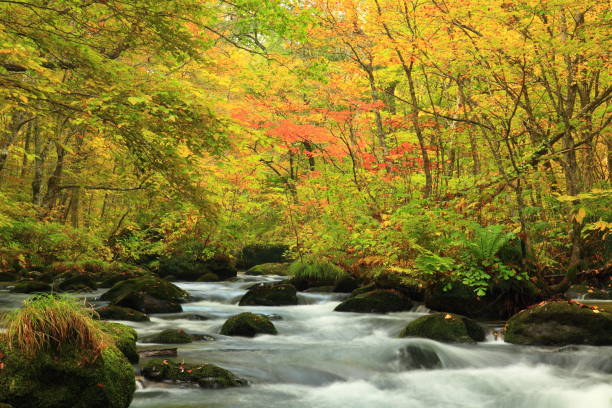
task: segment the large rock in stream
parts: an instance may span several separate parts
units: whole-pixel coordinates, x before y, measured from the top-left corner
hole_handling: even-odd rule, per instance
[[[411,322],[402,330],[399,337],[421,337],[443,342],[472,343],[485,340],[485,331],[477,322],[464,316],[447,313],[435,313],[422,316]]]
[[[340,312],[373,313],[383,313],[396,312],[410,310],[412,307],[412,301],[399,292],[392,290],[373,290],[347,299],[338,305],[334,310]]]
[[[297,291],[294,286],[287,284],[280,284],[276,285],[261,285],[250,289],[241,299],[238,306],[274,306],[297,305],[298,301],[297,296]]]
[[[145,378],[154,381],[166,381],[180,383],[192,383],[197,384],[202,388],[209,388],[216,389],[243,386],[247,385],[247,381],[238,377],[231,372],[220,367],[210,364],[199,364],[195,365],[173,362],[174,361],[154,359],[148,362],[141,372]]]
[[[150,277],[141,277],[118,282],[108,291],[101,296],[101,300],[105,300],[109,301],[114,305],[130,308],[145,313],[172,313],[181,312],[182,308],[179,303],[186,300],[189,296],[186,292],[170,282],[158,278]]]
[[[14,348],[10,349],[1,337],[0,340],[0,402],[10,404],[15,407],[50,408],[128,408],[136,388],[133,368],[120,350],[112,346],[105,348],[97,358],[93,359],[89,352],[67,346],[58,352],[41,352],[33,359],[27,358]]]
[[[511,317],[506,324],[505,335],[505,340],[510,343],[528,345],[552,345],[556,346],[574,344],[597,345],[595,346],[612,345],[612,313],[594,309],[574,301],[555,301],[551,302],[544,302],[522,311]]]

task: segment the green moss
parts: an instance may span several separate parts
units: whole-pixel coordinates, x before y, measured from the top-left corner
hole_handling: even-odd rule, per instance
[[[119,323],[109,322],[100,322],[100,326],[103,331],[111,335],[117,347],[131,363],[136,364],[139,360],[139,355],[137,351],[136,342],[138,340],[138,336],[136,330],[128,326]]]
[[[133,309],[113,305],[109,305],[95,309],[101,319],[106,320],[120,320],[140,322],[146,322],[150,321],[149,317],[145,314]]]
[[[258,314],[250,313],[243,313],[230,317],[224,324],[221,329],[221,334],[229,336],[234,336],[253,337],[258,334],[270,334],[274,335],[278,333],[275,327],[268,317]]]
[[[271,286],[265,285],[259,286],[251,289],[242,297],[239,303],[240,306],[254,306],[252,305],[269,306],[296,305],[298,301],[296,288],[294,286],[286,284],[280,284]]]
[[[148,362],[141,372],[145,378],[155,381],[166,381],[196,383],[203,388],[211,388],[215,389],[248,385],[246,381],[236,376],[229,371],[211,364],[204,364],[192,365],[163,360],[154,359]]]
[[[289,263],[266,263],[262,264],[256,265],[247,270],[246,275],[254,276],[269,275],[288,275],[289,269]]]
[[[509,343],[535,345],[559,345],[578,344],[601,345],[612,345],[612,313],[591,308],[574,302],[564,301],[559,301],[541,304],[522,311],[511,317],[507,322],[505,334],[505,340]]]
[[[409,310],[412,308],[412,302],[400,293],[393,290],[374,290],[347,299],[336,307],[334,310],[340,312],[375,313],[382,313],[395,312]]]
[[[146,337],[141,340],[148,343],[173,344],[184,344],[193,342],[193,337],[181,329],[168,329],[154,335]]]
[[[433,313],[419,318],[409,323],[400,333],[400,337],[422,337],[444,342],[452,342],[471,343],[485,340],[485,333],[483,328],[477,323],[471,319],[460,315],[445,313]]]

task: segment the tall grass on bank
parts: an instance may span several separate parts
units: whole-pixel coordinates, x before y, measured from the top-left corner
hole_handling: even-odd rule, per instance
[[[325,261],[303,260],[305,261],[296,261],[291,264],[289,268],[289,275],[300,278],[309,279],[320,281],[335,281],[344,277],[347,276],[346,272],[337,266],[329,262]]]
[[[112,341],[110,337],[102,331],[94,318],[95,312],[91,309],[87,308],[75,298],[53,294],[42,294],[33,297],[25,301],[22,309],[13,312],[5,316],[6,324],[6,330],[4,334],[10,349],[17,349],[26,356],[32,358],[42,352],[60,353],[64,347],[73,347],[78,350],[87,351],[95,360]]]

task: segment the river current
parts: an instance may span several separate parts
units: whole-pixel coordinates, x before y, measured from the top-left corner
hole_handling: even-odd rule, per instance
[[[346,295],[329,293],[300,293],[298,306],[268,307],[238,307],[237,303],[248,287],[258,282],[280,280],[281,277],[253,277],[240,275],[235,281],[215,283],[177,283],[197,300],[183,305],[184,313],[172,315],[153,315],[148,323],[126,323],[137,329],[141,337],[169,328],[181,328],[189,333],[213,335],[216,339],[178,346],[178,361],[189,363],[207,362],[221,366],[248,380],[249,387],[210,390],[189,386],[141,382],[130,408],[474,408],[612,408],[612,347],[578,347],[554,348],[513,346],[489,334],[485,342],[472,345],[446,344],[419,338],[397,338],[400,331],[408,322],[426,313],[426,309],[384,315],[341,313],[332,311]],[[251,339],[218,335],[220,328],[228,317],[246,311],[270,315],[279,335],[262,335]],[[411,360],[402,358],[406,346],[435,352],[441,363],[441,368],[421,369],[411,366]],[[174,346],[138,343],[142,347],[165,348]]]

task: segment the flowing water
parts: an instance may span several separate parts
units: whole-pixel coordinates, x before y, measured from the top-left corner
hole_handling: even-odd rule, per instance
[[[446,344],[424,339],[398,339],[397,335],[406,323],[422,315],[426,310],[378,315],[332,312],[345,295],[306,293],[299,294],[300,305],[277,307],[240,307],[236,304],[248,287],[257,282],[277,280],[281,277],[251,277],[240,275],[235,282],[178,284],[198,300],[184,305],[182,314],[153,316],[150,323],[129,323],[143,336],[169,328],[181,328],[190,333],[212,335],[217,339],[179,346],[179,360],[188,363],[209,362],[230,370],[249,381],[250,387],[216,390],[146,382],[139,387],[131,407],[136,408],[379,408],[612,408],[612,347],[568,347],[564,349],[514,346],[489,336],[487,341],[474,345]],[[246,311],[270,315],[280,334],[259,336],[253,339],[222,336],[218,334],[223,323],[229,316]],[[401,355],[406,346],[435,352],[443,366],[437,369],[416,369]],[[170,347],[165,345],[138,344],[161,348]]]

